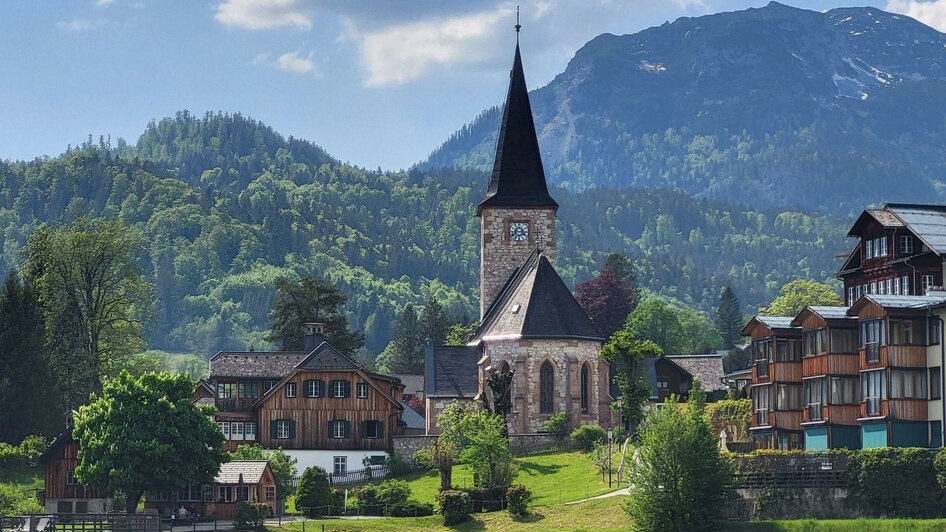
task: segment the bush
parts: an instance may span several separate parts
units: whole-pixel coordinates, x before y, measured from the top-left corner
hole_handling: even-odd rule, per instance
[[[506,492],[508,504],[508,510],[511,515],[515,517],[525,517],[528,513],[528,506],[532,499],[532,492],[525,486],[520,484],[509,487]]]
[[[45,437],[34,435],[32,436],[26,436],[18,446],[18,449],[21,456],[32,466],[38,465],[39,459],[44,452],[48,449],[50,443]]]
[[[385,460],[385,464],[389,471],[391,476],[400,476],[412,471],[410,466],[399,454],[392,454]]]
[[[234,519],[234,530],[264,530],[264,521],[268,514],[270,509],[267,505],[259,503],[254,503],[240,502],[236,504]]]
[[[432,452],[432,448],[428,447],[419,450],[414,453],[412,457],[414,463],[417,468],[423,470],[429,470],[434,468],[431,454]]]
[[[299,482],[296,494],[296,508],[309,517],[320,517],[326,514],[329,506],[333,505],[333,495],[329,483],[326,471],[319,467],[310,467],[305,470]]]
[[[938,467],[934,470],[934,459],[931,452],[924,448],[879,448],[864,450],[852,453],[848,466],[848,477],[852,490],[865,499],[869,508],[879,515],[902,517],[934,517],[943,514],[941,509],[946,501],[943,490],[937,482]],[[944,459],[939,459],[941,466]]]
[[[402,480],[387,480],[378,484],[370,484],[354,488],[351,493],[356,497],[360,515],[384,515],[388,512],[390,507],[409,504],[411,493],[409,484]]]
[[[412,500],[402,503],[397,504],[387,507],[386,516],[391,517],[415,517],[428,516],[432,515],[434,510],[433,505]]]
[[[606,433],[601,427],[594,425],[582,425],[574,430],[571,434],[571,438],[577,449],[585,452],[589,452],[593,450],[595,442],[602,443],[606,442]]]
[[[551,416],[545,421],[544,426],[545,430],[560,440],[564,440],[568,434],[568,425],[570,417],[569,412],[560,412]]]
[[[446,490],[439,493],[438,500],[444,520],[444,526],[450,526],[464,522],[470,518],[471,508],[471,499],[468,493],[456,490]]]
[[[465,492],[470,496],[472,513],[476,513],[500,511],[506,508],[507,504],[506,493],[507,487],[499,487],[495,488],[472,488],[459,490]]]

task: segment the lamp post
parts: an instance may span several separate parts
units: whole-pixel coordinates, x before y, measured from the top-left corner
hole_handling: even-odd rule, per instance
[[[612,450],[613,428],[608,427],[607,431],[608,443],[608,474],[609,488],[613,487],[612,486]]]

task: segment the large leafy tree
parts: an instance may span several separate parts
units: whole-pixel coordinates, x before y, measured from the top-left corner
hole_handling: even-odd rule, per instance
[[[137,378],[124,370],[114,379],[107,382],[100,394],[76,412],[73,434],[80,446],[79,463],[74,474],[81,484],[105,491],[122,491],[126,496],[126,511],[133,513],[145,491],[175,490],[194,484],[211,482],[226,458],[222,450],[224,438],[212,418],[214,407],[194,404],[190,399],[194,384],[187,375],[168,373],[147,373]]]
[[[723,346],[730,349],[740,337],[743,319],[740,303],[735,293],[730,286],[726,286],[721,292],[718,304],[716,310],[716,318],[715,323],[716,327],[723,339]]]
[[[720,454],[718,443],[705,416],[705,397],[698,379],[695,379],[686,410],[679,408],[675,396],[671,396],[664,408],[651,410],[641,435],[636,462],[630,471],[632,489],[624,507],[634,520],[634,529],[643,531],[660,530],[675,532],[717,530],[720,523],[722,510],[732,490],[732,475],[727,463]]]
[[[30,285],[23,281],[12,271],[6,279],[0,292],[0,405],[0,442],[15,444],[30,434],[54,435],[61,426],[63,410],[56,395],[50,396],[48,391],[54,382],[44,350],[44,323],[42,313],[36,293]]]
[[[630,426],[636,426],[643,418],[643,405],[650,398],[652,391],[646,379],[645,366],[647,357],[657,357],[662,355],[662,350],[659,345],[649,340],[637,338],[627,327],[615,333],[602,349],[601,356],[611,364],[615,372],[613,379],[619,390],[620,398],[616,406]]]
[[[759,311],[760,315],[794,317],[806,306],[843,306],[843,301],[832,287],[815,281],[800,279],[796,279],[787,283],[780,289],[779,294],[768,306]]]
[[[39,229],[30,237],[26,250],[26,275],[37,288],[45,320],[47,346],[53,358],[53,367],[62,384],[66,406],[71,409],[85,402],[89,394],[100,389],[103,376],[116,373],[133,354],[141,350],[145,344],[142,337],[144,324],[151,314],[153,302],[153,287],[145,278],[137,260],[142,251],[142,235],[122,222],[81,218],[67,226]]]
[[[323,279],[313,276],[306,276],[297,281],[293,281],[281,276],[275,280],[277,296],[271,307],[269,318],[271,324],[266,339],[277,344],[285,351],[295,351],[302,350],[304,346],[303,324],[313,322],[325,323],[326,339],[341,352],[353,356],[364,344],[364,337],[358,332],[350,328],[348,318],[342,311],[348,297],[336,286]]]
[[[264,449],[259,445],[240,444],[229,456],[234,460],[267,460],[276,478],[277,485],[276,490],[278,499],[283,500],[293,493],[293,481],[297,472],[297,459],[290,457],[281,448],[273,449]]]
[[[621,328],[628,316],[638,304],[639,294],[637,290],[630,286],[620,274],[610,270],[604,270],[597,276],[578,285],[575,290],[576,299],[598,328],[607,338]]]
[[[637,339],[648,340],[656,344],[665,353],[681,353],[685,334],[676,311],[669,303],[659,298],[648,298],[641,303],[627,318],[626,326],[629,332]]]

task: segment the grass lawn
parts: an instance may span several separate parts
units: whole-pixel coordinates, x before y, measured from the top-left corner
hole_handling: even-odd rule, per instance
[[[946,519],[866,519],[834,520],[788,520],[745,523],[731,526],[730,529],[735,531],[784,532],[816,532],[820,531],[831,532],[859,532],[863,531],[880,532],[923,532],[946,531]]]
[[[518,474],[513,483],[526,485],[534,495],[533,505],[541,506],[579,500],[609,492],[618,489],[616,482],[609,489],[606,477],[603,482],[589,456],[579,452],[567,452],[538,456],[518,458],[514,460],[518,468]],[[439,471],[428,471],[409,474],[398,478],[409,482],[414,498],[422,502],[434,504],[439,487]],[[454,466],[452,479],[454,487],[472,487],[472,473],[467,465]],[[615,469],[619,462],[619,458],[614,458]]]
[[[539,530],[546,531],[610,531],[627,530],[630,525],[630,519],[619,506],[624,498],[619,496],[569,505],[544,506],[532,509],[532,515],[522,520],[513,520],[507,512],[494,512],[475,515],[471,521],[451,527],[442,527],[442,516],[437,515],[419,518],[399,518],[354,520],[348,519],[327,519],[306,521],[306,531],[320,531],[323,524],[327,532],[372,530],[385,531],[411,530],[441,531],[445,530],[464,531],[492,530],[499,531]],[[301,532],[302,523],[294,523],[280,528],[270,528],[269,531],[290,532]]]

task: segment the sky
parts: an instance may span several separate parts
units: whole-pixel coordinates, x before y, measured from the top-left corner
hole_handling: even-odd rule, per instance
[[[487,0],[1,0],[0,5],[0,159],[26,160],[45,155],[54,156],[92,136],[107,135],[134,143],[148,123],[185,109],[198,116],[207,111],[238,112],[266,123],[284,135],[311,140],[341,160],[369,168],[402,169],[420,161],[478,113],[503,101],[515,44],[516,2]],[[583,44],[600,33],[627,34],[683,17],[764,6],[768,0],[521,0],[521,44],[526,77],[530,90],[545,85],[561,72]],[[872,6],[911,16],[946,32],[946,0],[791,0],[782,3],[817,11],[843,6]]]

